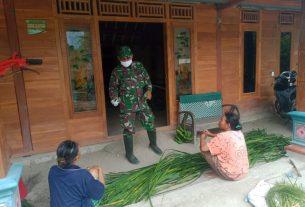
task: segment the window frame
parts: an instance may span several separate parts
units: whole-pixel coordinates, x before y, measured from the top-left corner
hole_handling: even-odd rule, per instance
[[[298,66],[297,59],[298,59],[295,55],[295,49],[296,49],[298,45],[298,41],[296,41],[297,36],[296,29],[296,25],[294,24],[292,25],[279,25],[278,34],[278,66],[276,71],[278,75],[279,73],[280,75],[280,54],[281,34],[282,33],[288,32],[291,33],[291,40],[290,57],[290,70],[297,70]]]
[[[195,54],[194,47],[195,41],[194,33],[195,35],[194,28],[194,24],[192,23],[173,23],[172,28],[172,35],[171,33],[172,39],[172,44],[173,64],[173,69],[172,73],[174,78],[174,92],[176,101],[179,101],[179,97],[177,93],[176,80],[176,63],[175,44],[175,30],[178,29],[188,29],[190,32],[190,48],[191,74],[191,85],[192,83],[191,90],[191,94],[194,94],[196,89],[195,82],[195,58],[194,59]]]
[[[68,19],[64,19],[60,22],[61,26],[61,44],[64,73],[65,81],[64,79],[65,84],[66,94],[67,100],[66,100],[70,118],[75,119],[96,116],[100,116],[102,112],[101,103],[102,103],[101,96],[101,91],[99,87],[102,83],[101,71],[98,70],[99,63],[96,57],[98,54],[97,52],[99,44],[96,41],[96,33],[94,25],[94,22],[89,19],[78,20]],[[90,32],[92,59],[92,63],[94,79],[95,90],[96,102],[96,110],[76,112],[74,109],[71,81],[71,75],[68,49],[67,45],[66,32],[69,29],[78,29],[85,28]]]
[[[240,98],[243,99],[243,98],[258,97],[260,94],[260,70],[261,56],[260,58],[261,51],[261,47],[260,43],[261,43],[260,39],[261,37],[259,25],[257,24],[242,23],[241,25],[240,36],[240,46],[241,50],[240,55],[240,72],[239,76],[240,78],[240,84],[239,82],[240,88]],[[244,84],[243,86],[244,80],[244,33],[246,32],[256,32],[256,71],[255,90],[254,92],[244,93],[243,88],[244,90]]]
[[[279,55],[278,53],[279,57],[279,65],[278,69],[280,75],[281,71],[281,41],[282,33],[290,33],[290,50],[289,65],[289,70],[294,70],[291,68],[292,64],[292,55],[293,49],[292,51],[293,47],[293,32],[291,31],[280,31],[279,34]]]

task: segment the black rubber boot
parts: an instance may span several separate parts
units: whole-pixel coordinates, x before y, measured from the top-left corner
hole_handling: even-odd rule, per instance
[[[160,155],[162,154],[162,150],[157,146],[156,139],[156,131],[147,131],[148,137],[150,142],[149,146],[152,150],[153,151],[157,154]]]
[[[133,164],[138,164],[139,162],[139,160],[134,156],[133,151],[133,135],[131,134],[125,134],[123,135],[124,139],[124,143],[125,147],[126,157],[129,162]]]

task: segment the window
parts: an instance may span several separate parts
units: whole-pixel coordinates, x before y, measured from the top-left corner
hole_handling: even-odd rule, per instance
[[[288,71],[290,70],[290,66],[291,48],[291,32],[281,32],[280,43],[280,70],[281,74],[283,71]]]
[[[97,109],[96,98],[95,86],[93,66],[92,59],[92,52],[91,35],[90,31],[89,27],[81,27],[70,29],[66,29],[66,38],[68,54],[70,85],[73,107],[74,112],[94,111]]]
[[[244,32],[244,61],[243,82],[243,93],[250,93],[255,92],[256,88],[256,45],[257,39],[256,32],[254,31],[248,31]]]
[[[192,87],[191,60],[191,47],[190,43],[191,41],[190,30],[185,28],[175,28],[174,33],[174,44],[175,58],[176,86],[176,90],[177,98],[181,95],[191,94],[192,92]]]

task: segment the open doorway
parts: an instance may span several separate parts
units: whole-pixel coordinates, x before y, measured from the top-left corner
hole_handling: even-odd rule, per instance
[[[153,86],[152,99],[149,103],[156,118],[155,121],[156,127],[167,126],[166,97],[164,53],[164,39],[163,24],[159,23],[115,22],[110,22],[102,21],[99,25],[100,31],[101,47],[103,67],[104,85],[106,107],[108,135],[122,134],[122,130],[120,126],[119,115],[119,108],[113,106],[110,102],[108,89],[109,87],[109,82],[112,70],[120,63],[117,59],[117,51],[121,46],[126,45],[130,47],[134,55],[134,60],[142,63],[146,69],[150,77]],[[138,120],[136,120],[136,129],[138,130],[142,128]]]

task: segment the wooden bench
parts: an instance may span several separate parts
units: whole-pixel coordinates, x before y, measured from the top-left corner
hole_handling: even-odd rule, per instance
[[[231,104],[222,104],[222,97],[220,92],[211,92],[209,93],[202,94],[184,95],[179,97],[180,101],[179,102],[178,122],[178,126],[183,126],[191,131],[194,138],[194,142],[196,145],[196,140],[198,129],[198,125],[201,124],[209,123],[218,121],[225,111],[235,112],[240,118],[239,108],[235,105]],[[218,126],[214,128],[215,130]]]

